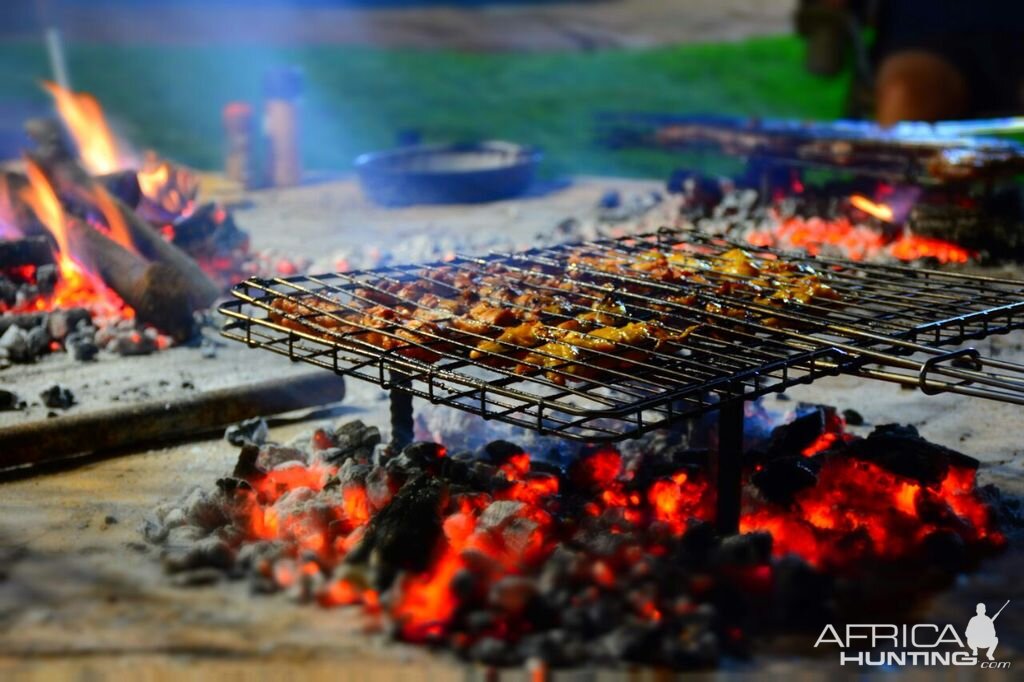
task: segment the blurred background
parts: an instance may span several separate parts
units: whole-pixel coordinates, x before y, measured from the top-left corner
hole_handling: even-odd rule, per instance
[[[266,70],[286,65],[299,67],[303,75],[301,148],[306,169],[347,172],[356,154],[393,146],[398,139],[440,141],[503,138],[545,150],[544,175],[591,174],[664,177],[681,159],[655,150],[606,148],[594,143],[593,118],[603,110],[728,114],[831,119],[846,112],[855,59],[844,56],[838,73],[818,76],[807,70],[805,41],[794,32],[795,0],[579,0],[462,1],[390,0],[5,0],[0,23],[0,139],[5,157],[16,156],[21,125],[30,115],[50,112],[52,101],[39,82],[56,77],[45,39],[48,29],[58,29],[70,87],[95,94],[117,133],[140,149],[150,148],[199,169],[221,168],[224,156],[223,109],[231,101],[260,102]]]

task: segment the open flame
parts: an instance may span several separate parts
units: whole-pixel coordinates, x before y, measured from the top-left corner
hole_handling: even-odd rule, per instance
[[[118,295],[105,286],[101,280],[75,259],[70,244],[66,218],[61,202],[45,174],[35,163],[30,160],[26,162],[26,174],[30,184],[22,191],[20,197],[31,209],[56,242],[57,248],[55,252],[59,276],[54,292],[48,296],[41,296],[25,304],[27,310],[50,310],[54,308],[85,307],[99,317],[112,317],[131,318],[135,313]]]
[[[887,222],[892,222],[894,218],[894,213],[891,207],[883,203],[875,203],[863,195],[855,194],[849,197],[849,201],[852,206],[865,213],[880,220]]]
[[[52,96],[59,114],[78,148],[81,159],[87,170],[94,174],[103,174],[115,172],[122,167],[122,162],[114,136],[106,120],[102,109],[95,97],[87,93],[77,93],[66,90],[51,82],[44,82],[43,86]]]

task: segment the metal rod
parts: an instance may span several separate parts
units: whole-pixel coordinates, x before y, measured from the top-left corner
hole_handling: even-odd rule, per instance
[[[413,394],[394,387],[400,384],[407,383],[411,380],[409,376],[393,370],[389,374],[392,387],[389,392],[390,402],[391,439],[390,444],[393,451],[399,452],[413,441],[414,431]]]
[[[723,535],[735,534],[739,532],[739,527],[742,484],[741,476],[744,420],[744,401],[736,400],[725,404],[719,409],[718,438],[717,447],[711,450],[711,475],[715,483],[715,522],[718,532]]]

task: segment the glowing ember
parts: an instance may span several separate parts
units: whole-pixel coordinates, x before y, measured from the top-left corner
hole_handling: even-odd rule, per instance
[[[191,214],[199,188],[198,179],[192,172],[181,167],[173,166],[168,162],[157,157],[154,153],[149,152],[141,168],[136,173],[142,195],[157,209],[163,213],[159,217],[166,219],[174,219]]]
[[[926,258],[932,258],[942,263],[966,263],[975,256],[970,251],[955,244],[937,239],[925,238],[906,233],[894,240],[890,240],[880,232],[867,226],[855,224],[845,217],[833,219],[792,217],[781,221],[772,229],[761,229],[750,232],[746,238],[753,246],[803,250],[812,255],[821,255],[830,251],[854,261],[863,261],[879,257],[888,257],[903,261],[911,261]]]
[[[224,490],[225,516],[233,527],[217,532],[220,537],[277,548],[272,558],[252,565],[260,577],[279,589],[312,590],[310,597],[325,606],[359,605],[371,618],[388,618],[399,637],[412,642],[446,642],[464,652],[487,637],[514,643],[568,616],[543,610],[535,597],[555,563],[575,594],[559,609],[570,610],[610,598],[623,609],[610,617],[649,627],[679,627],[703,603],[713,604],[723,589],[772,600],[779,559],[793,553],[819,571],[856,575],[877,563],[920,561],[935,536],[951,535],[976,552],[1003,546],[988,507],[980,500],[969,458],[949,456],[949,465],[929,483],[902,475],[853,453],[874,441],[845,433],[842,418],[829,411],[822,437],[792,456],[815,480],[794,493],[788,503],[766,501],[757,479],[746,486],[740,532],[769,534],[746,536],[739,560],[697,558],[712,539],[700,522],[712,514],[713,493],[700,470],[673,464],[660,458],[626,457],[608,446],[580,455],[566,471],[533,460],[527,453],[504,447],[484,460],[451,459],[441,445],[413,444],[400,454],[354,455],[335,465],[319,459],[315,454],[337,452],[341,433],[362,433],[366,427],[319,430],[310,438],[311,459],[253,468]],[[724,618],[717,636],[728,646],[744,641],[744,629]]]
[[[85,93],[75,93],[61,88],[54,83],[45,82],[44,87],[53,97],[59,114],[78,148],[84,166],[93,174],[112,173],[122,167],[114,137],[107,123],[100,105],[93,95]]]

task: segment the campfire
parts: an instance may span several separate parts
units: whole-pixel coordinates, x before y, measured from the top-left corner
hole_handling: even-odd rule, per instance
[[[0,178],[0,311],[8,361],[29,361],[47,352],[65,348],[78,359],[92,359],[101,346],[120,353],[148,352],[190,339],[195,329],[194,313],[208,308],[228,284],[255,271],[246,235],[238,229],[225,209],[215,204],[197,205],[198,179],[194,173],[148,152],[142,161],[114,136],[97,101],[89,94],[69,92],[49,82],[45,87],[53,97],[64,128],[51,121],[31,120],[26,127],[37,146],[24,159],[20,172],[8,169]]]

